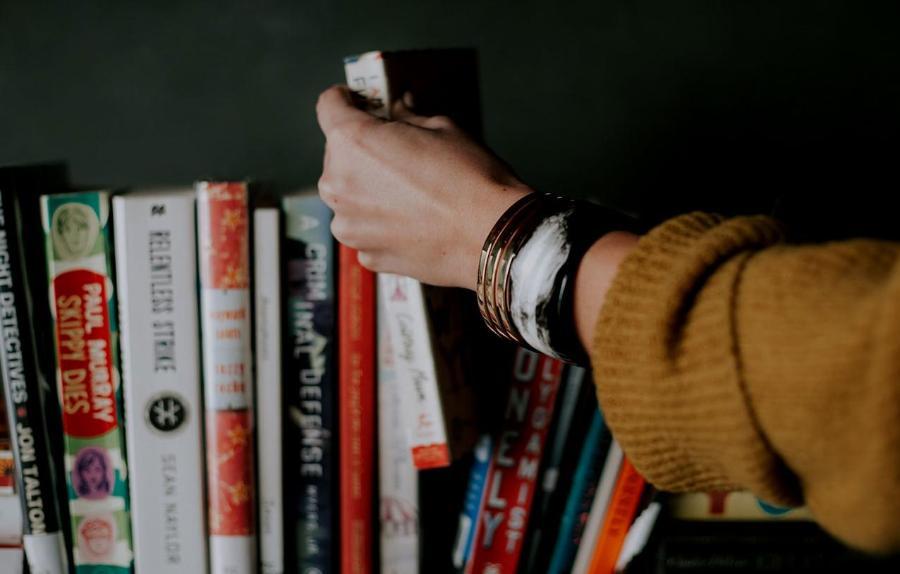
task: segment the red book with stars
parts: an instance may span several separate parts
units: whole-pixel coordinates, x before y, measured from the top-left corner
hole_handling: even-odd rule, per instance
[[[375,413],[375,275],[360,265],[355,250],[340,244],[339,251],[338,297],[339,454],[340,486],[341,572],[348,574],[365,574],[373,571],[374,548],[373,531],[374,515],[373,510],[376,418]]]
[[[250,574],[256,572],[254,480],[252,399],[251,300],[249,277],[249,248],[248,185],[243,182],[221,182],[203,181],[196,184],[197,196],[201,307],[201,334],[206,426],[208,515],[210,566],[212,574]]]

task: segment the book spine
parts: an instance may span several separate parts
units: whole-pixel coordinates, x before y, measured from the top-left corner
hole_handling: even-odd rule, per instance
[[[375,394],[375,276],[359,264],[356,250],[340,245],[339,250],[339,398],[339,419],[341,566],[340,571],[346,574],[363,574],[371,571],[373,542],[373,513],[372,508],[374,472]]]
[[[382,319],[388,326],[394,345],[397,368],[397,379],[404,402],[401,412],[404,416],[408,440],[414,466],[420,470],[450,466],[451,458],[445,420],[439,393],[437,372],[426,303],[422,285],[414,279],[391,274],[378,274],[378,287],[383,293],[385,315]]]
[[[614,574],[617,561],[630,526],[635,518],[645,485],[644,480],[626,457],[623,462],[608,509],[600,535],[597,541],[590,567],[590,574]]]
[[[568,367],[561,388],[558,403],[550,429],[547,451],[542,462],[539,485],[533,504],[532,518],[523,553],[525,559],[522,570],[526,573],[547,571],[545,561],[549,553],[547,547],[551,541],[547,533],[554,533],[558,531],[559,518],[564,507],[565,499],[559,487],[560,476],[570,476],[574,471],[578,448],[582,443],[577,440],[570,440],[573,429],[582,429],[584,424],[589,422],[589,409],[582,408],[592,402],[593,389],[587,389],[585,383],[586,373],[584,369],[573,365]]]
[[[401,411],[404,415],[413,463],[419,469],[439,468],[449,466],[451,457],[447,436],[447,426],[441,404],[437,373],[425,298],[421,284],[414,279],[388,274],[379,274],[379,288],[389,292],[385,307],[392,338],[395,342],[398,380],[406,403]],[[368,111],[374,115],[386,118],[390,116],[390,86],[383,53],[371,52],[345,60],[345,70],[348,86],[369,101]]]
[[[257,410],[258,415],[257,438],[259,457],[259,483],[260,557],[263,574],[282,574],[284,570],[284,551],[282,467],[282,368],[281,335],[280,210],[273,208],[256,208],[254,212],[254,306]]]
[[[117,283],[120,314],[126,438],[129,452],[141,454],[130,461],[130,487],[136,571],[192,574],[208,570],[204,519],[200,358],[196,284],[195,201],[192,194],[159,194],[135,196],[118,196],[113,199]]]
[[[811,521],[813,518],[807,507],[788,508],[774,506],[764,502],[747,491],[716,491],[710,492],[681,493],[667,498],[667,509],[673,518],[684,520],[733,521],[739,520],[768,521]]]
[[[572,570],[572,574],[583,574],[588,571],[597,544],[624,459],[624,454],[617,442],[613,440],[601,471],[600,478],[595,494],[591,503],[587,521],[584,526],[577,544],[578,548]]]
[[[7,574],[23,574],[25,561],[23,561],[23,550],[21,547],[7,546],[0,545],[0,572]]]
[[[0,370],[9,419],[9,427],[15,478],[23,517],[23,544],[30,571],[35,574],[64,574],[69,570],[51,463],[51,456],[41,402],[39,383],[37,377],[36,352],[26,300],[26,277],[22,263],[22,245],[18,227],[18,219],[10,197],[0,193],[0,318]]]
[[[65,464],[74,548],[74,561],[79,573],[131,573],[133,559],[121,392],[118,365],[117,315],[110,268],[111,251],[109,233],[109,193],[101,191],[41,196],[41,207],[54,323],[57,375],[64,436]]]
[[[300,447],[284,459],[287,495],[290,501],[287,507],[286,525],[289,532],[296,532],[289,540],[296,541],[295,560],[300,573],[337,571],[338,547],[337,525],[338,491],[337,409],[338,403],[336,320],[335,244],[329,230],[332,213],[315,194],[286,196],[283,200],[285,219],[286,334],[285,373],[284,392],[287,414],[288,443]]]
[[[561,362],[525,349],[517,350],[513,371],[513,381],[506,406],[504,426],[497,442],[487,480],[487,490],[482,505],[472,555],[466,571],[477,574],[516,573],[533,498],[537,483],[538,472],[560,382],[563,367]]]
[[[609,434],[605,427],[601,412],[597,408],[593,416],[573,478],[548,568],[548,574],[562,574],[571,570],[584,525],[587,519],[603,465],[604,457],[609,444]]]
[[[198,182],[196,186],[197,197],[200,276],[202,348],[206,431],[208,522],[211,570],[213,574],[248,574],[256,570],[254,519],[254,472],[253,449],[251,328],[250,317],[248,189],[244,182]]]
[[[474,459],[470,471],[463,509],[460,514],[456,540],[453,555],[453,566],[458,570],[462,569],[468,561],[471,554],[479,512],[484,494],[487,476],[491,461],[493,441],[490,434],[484,434],[480,438],[474,450]]]
[[[390,330],[384,319],[385,313],[384,291],[378,290],[378,330],[377,349],[378,357],[377,376],[379,492],[380,557],[382,574],[405,574],[419,572],[419,537],[418,474],[413,464],[406,437],[406,430],[400,408],[402,393],[397,377],[397,363]]]
[[[341,573],[354,574],[371,571],[374,527],[371,504],[374,455],[375,359],[375,275],[360,264],[355,250],[341,244],[338,257],[340,262],[338,311],[340,399],[340,420],[341,550]],[[352,90],[368,89],[363,96],[382,96],[369,111],[378,116],[385,117],[388,102],[387,81],[383,60],[380,53],[377,58],[364,61],[345,59],[344,68],[348,84]],[[379,93],[371,91],[377,83]]]
[[[21,547],[23,539],[23,522],[22,509],[14,488],[15,474],[13,455],[11,448],[10,431],[7,422],[7,413],[6,404],[2,394],[0,394],[0,546]]]
[[[662,509],[662,503],[653,499],[635,520],[628,530],[623,542],[614,570],[616,572],[623,572],[635,558],[643,552],[646,547],[655,528]]]

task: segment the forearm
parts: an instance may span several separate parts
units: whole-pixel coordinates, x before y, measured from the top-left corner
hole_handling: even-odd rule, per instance
[[[900,372],[900,248],[895,244],[864,241],[804,247],[784,245],[778,224],[765,217],[725,220],[700,213],[671,220],[648,234],[620,267],[597,323],[593,357],[595,377],[605,418],[635,466],[659,487],[668,490],[750,489],[766,501],[788,505],[806,503],[823,526],[845,541],[872,551],[900,548],[900,508],[896,494],[900,488],[900,384],[896,375]]]

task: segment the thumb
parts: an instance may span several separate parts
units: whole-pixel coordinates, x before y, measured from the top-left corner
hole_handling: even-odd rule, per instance
[[[319,124],[323,132],[327,137],[333,128],[338,125],[349,122],[374,123],[378,121],[371,115],[357,108],[353,99],[353,94],[346,86],[336,85],[322,92],[317,103],[316,110]]]

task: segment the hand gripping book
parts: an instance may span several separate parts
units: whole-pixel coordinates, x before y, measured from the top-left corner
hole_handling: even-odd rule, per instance
[[[282,200],[285,225],[284,256],[285,293],[284,326],[284,400],[286,408],[286,444],[291,446],[285,451],[285,523],[288,555],[301,574],[309,572],[333,573],[337,571],[338,551],[338,484],[337,415],[338,414],[336,245],[330,231],[331,212],[314,191],[286,195]]]
[[[56,361],[59,399],[62,406],[66,473],[74,548],[74,563],[79,574],[131,572],[133,560],[121,393],[118,364],[118,324],[110,261],[112,254],[109,225],[110,193],[103,191],[42,195],[41,206],[56,347]]]
[[[535,491],[538,487],[538,473],[562,375],[563,366],[561,362],[525,349],[518,349],[513,368],[513,380],[504,414],[504,424],[496,442],[479,515],[472,553],[466,568],[468,574],[515,574],[518,568]]]
[[[405,401],[402,409],[414,465],[420,469],[447,467],[451,462],[473,446],[477,436],[471,405],[471,384],[458,364],[458,356],[453,353],[466,346],[465,333],[449,324],[438,323],[430,308],[433,304],[458,307],[460,296],[453,290],[426,288],[412,278],[383,274],[379,278],[379,289],[387,293],[385,315],[378,320],[388,322],[394,344],[398,379]],[[417,113],[448,115],[476,138],[480,133],[479,110],[475,53],[469,50],[424,50],[393,52],[370,52],[345,59],[345,71],[349,87],[365,98],[367,110],[378,117],[389,118],[392,103],[408,91],[415,97]],[[459,313],[444,314],[453,317]]]
[[[197,196],[201,315],[201,334],[206,430],[208,523],[211,574],[249,574],[256,571],[256,559],[252,399],[251,308],[249,246],[248,185],[243,182],[200,181],[195,186]]]
[[[63,523],[58,504],[53,462],[44,415],[44,403],[38,377],[36,347],[28,303],[28,279],[24,264],[23,238],[17,198],[15,192],[21,178],[27,176],[20,170],[0,170],[0,327],[0,370],[5,399],[8,406],[9,426],[16,483],[23,519],[23,544],[30,571],[35,574],[63,574],[68,572],[68,559],[61,527]]]
[[[147,190],[113,197],[113,209],[117,280],[120,317],[126,439],[130,458],[130,487],[136,572],[193,574],[207,571],[204,490],[201,383],[197,292],[195,196],[190,188],[178,190]]]

